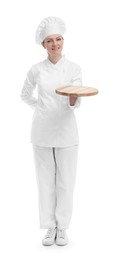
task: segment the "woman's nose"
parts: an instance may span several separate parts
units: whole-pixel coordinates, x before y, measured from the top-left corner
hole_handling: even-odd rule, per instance
[[[56,46],[57,44],[57,42],[55,41],[53,41],[53,46]]]

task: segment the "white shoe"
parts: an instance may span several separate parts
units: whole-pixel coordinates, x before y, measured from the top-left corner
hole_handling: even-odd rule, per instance
[[[56,243],[57,245],[62,246],[68,244],[68,239],[65,229],[57,229]]]
[[[52,228],[49,228],[43,240],[42,239],[42,244],[47,246],[52,245],[54,244],[56,235],[56,227]]]

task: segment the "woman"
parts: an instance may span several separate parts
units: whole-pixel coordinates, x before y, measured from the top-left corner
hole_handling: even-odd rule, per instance
[[[31,142],[33,146],[36,174],[37,178],[39,195],[39,206],[40,228],[48,230],[42,242],[43,245],[52,245],[55,241],[57,245],[66,245],[68,242],[68,237],[65,230],[69,228],[72,213],[73,201],[73,193],[75,181],[77,161],[79,139],[74,109],[80,105],[80,98],[63,96],[56,94],[55,90],[57,87],[70,86],[81,86],[81,69],[78,65],[68,60],[62,55],[62,51],[64,42],[63,36],[66,30],[64,22],[59,17],[47,17],[41,21],[36,32],[36,42],[44,47],[47,51],[48,58],[32,66],[28,72],[22,91],[21,96],[22,100],[35,108],[32,124],[31,135]],[[37,84],[38,88],[38,100],[33,96],[33,92]]]

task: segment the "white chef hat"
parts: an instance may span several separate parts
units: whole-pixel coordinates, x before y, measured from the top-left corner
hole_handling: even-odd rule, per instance
[[[41,44],[46,37],[50,35],[56,34],[60,34],[62,37],[63,35],[64,34],[66,30],[64,22],[59,18],[57,17],[48,17],[44,19],[43,19],[39,25],[37,29],[35,39],[38,44]]]

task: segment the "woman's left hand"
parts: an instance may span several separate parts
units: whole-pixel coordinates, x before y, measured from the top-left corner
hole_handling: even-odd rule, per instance
[[[70,106],[74,106],[76,102],[77,98],[78,97],[72,96],[69,97]]]

